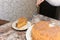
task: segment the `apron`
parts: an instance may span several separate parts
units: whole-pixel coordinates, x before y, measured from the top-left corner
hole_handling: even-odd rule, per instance
[[[58,19],[56,15],[56,8],[58,7],[50,5],[48,2],[44,1],[44,2],[40,4],[40,8],[39,13],[40,14],[50,17],[56,19]]]

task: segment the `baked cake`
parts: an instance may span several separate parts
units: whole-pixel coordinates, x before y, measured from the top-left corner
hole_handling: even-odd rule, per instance
[[[51,27],[49,26],[49,22],[47,21],[41,21],[37,23],[33,26],[31,33],[32,35],[31,34],[32,40],[60,40],[60,27],[58,26]]]
[[[19,28],[20,28],[26,25],[27,23],[27,18],[23,17],[21,17],[20,19],[19,17],[17,24],[15,25]]]

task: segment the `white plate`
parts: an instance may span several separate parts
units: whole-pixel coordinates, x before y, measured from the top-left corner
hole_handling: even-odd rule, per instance
[[[12,24],[12,28],[13,28],[17,30],[25,30],[29,28],[30,26],[31,28],[31,23],[28,21],[26,25],[21,28],[17,28],[16,25],[17,21],[16,21]]]
[[[26,32],[26,39],[28,40],[32,40],[31,35],[31,33],[33,25],[31,27],[30,26]]]

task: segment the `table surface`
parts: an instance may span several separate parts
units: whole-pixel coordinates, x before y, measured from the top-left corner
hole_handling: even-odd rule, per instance
[[[0,19],[0,25],[2,25],[9,22],[10,21]]]
[[[9,22],[11,23],[7,23],[1,26],[0,27],[0,40],[26,40],[26,39],[25,35],[26,31],[20,31],[14,30],[12,27],[12,23],[14,22]],[[56,20],[42,15],[34,15],[32,18],[31,23],[33,23],[37,20],[34,19],[37,19],[41,21],[42,20],[46,20],[56,22],[60,22]]]

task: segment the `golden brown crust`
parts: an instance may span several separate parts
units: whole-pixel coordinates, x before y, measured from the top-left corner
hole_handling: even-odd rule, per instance
[[[42,30],[48,29],[49,27],[48,28],[49,24],[48,26],[49,22],[43,21],[39,21],[41,22],[36,23],[32,29],[32,40],[41,40],[40,35],[38,32],[40,32]]]
[[[31,37],[32,35],[32,40],[60,40],[60,27],[59,26],[49,27],[49,22],[45,21],[41,21],[41,22],[36,23],[32,29],[32,33]]]
[[[27,18],[23,17],[21,17],[20,19],[19,17],[17,24],[15,25],[19,28],[20,28],[27,24]]]

